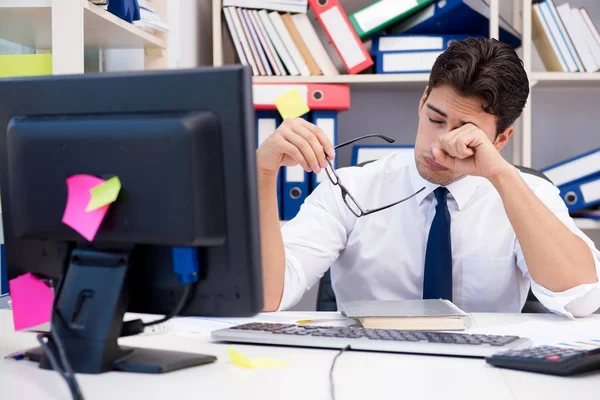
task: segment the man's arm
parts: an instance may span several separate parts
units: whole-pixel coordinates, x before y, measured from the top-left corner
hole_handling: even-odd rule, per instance
[[[583,284],[595,283],[599,280],[596,273],[594,257],[589,247],[580,237],[575,234],[540,200],[523,180],[515,167],[507,163],[505,167],[489,179],[501,196],[506,212],[521,246],[530,275],[537,283],[554,292],[561,292]]]
[[[282,296],[284,283],[285,261],[285,255],[283,242],[280,225],[277,198],[277,175],[267,174],[258,172],[258,179],[259,210],[260,218],[261,245],[264,305],[264,311],[274,311],[278,309]]]

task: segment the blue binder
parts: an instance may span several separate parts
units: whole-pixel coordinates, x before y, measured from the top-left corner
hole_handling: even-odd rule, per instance
[[[110,0],[108,3],[107,11],[126,21],[130,23],[137,20],[140,20],[140,8],[137,0]]]
[[[275,131],[282,121],[280,114],[276,111],[255,111],[256,119],[256,147],[260,146],[265,139]],[[280,220],[283,219],[282,184],[282,172],[280,171],[277,176],[277,195],[279,216]]]
[[[335,147],[337,143],[337,111],[312,111],[310,115],[311,121],[312,123],[322,129],[325,134]],[[320,174],[312,173],[310,175],[310,190],[311,192],[317,187],[319,183],[328,178],[326,173],[323,169]],[[337,167],[337,157],[330,161],[335,169]]]
[[[409,33],[414,34],[431,33],[446,34],[459,33],[476,34],[489,37],[489,5],[482,0],[445,0],[435,2],[395,25],[390,29],[390,33]],[[521,35],[500,16],[499,23],[499,40],[515,48],[521,47]]]
[[[310,190],[309,175],[300,165],[292,167],[283,167],[282,180],[282,190],[283,216],[282,220],[288,221],[294,218],[300,209],[301,206],[308,195]],[[308,114],[306,114],[301,118],[308,119]]]
[[[443,50],[447,49],[448,45],[454,41],[458,41],[463,40],[469,37],[480,36],[473,34],[406,34],[399,33],[395,34],[380,34],[372,36],[372,40],[371,55],[375,56],[382,52],[407,51]]]
[[[579,210],[593,206],[600,203],[600,173],[559,187],[561,196],[567,207],[570,212]]]
[[[408,157],[414,157],[414,145],[397,145],[387,144],[385,145],[354,145],[352,149],[351,165],[353,166],[369,161],[374,161],[396,152],[402,152]]]
[[[600,147],[587,152],[546,167],[540,170],[542,172],[559,188],[564,185],[600,173]]]

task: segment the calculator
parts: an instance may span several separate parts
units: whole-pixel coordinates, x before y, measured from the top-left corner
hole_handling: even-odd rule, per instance
[[[500,352],[486,358],[487,363],[497,367],[547,374],[563,376],[569,376],[594,371],[600,372],[600,346],[592,349],[576,348],[567,348],[552,346],[536,346],[525,349]]]

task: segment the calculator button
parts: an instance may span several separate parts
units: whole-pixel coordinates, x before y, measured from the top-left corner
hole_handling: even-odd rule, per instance
[[[561,360],[561,357],[558,355],[551,355],[553,356],[549,356],[545,359],[548,361],[555,362],[557,362]]]

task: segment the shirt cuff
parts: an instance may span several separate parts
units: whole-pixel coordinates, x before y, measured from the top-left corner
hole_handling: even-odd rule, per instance
[[[593,254],[598,282],[594,283],[580,285],[562,292],[554,292],[537,283],[531,279],[531,284],[532,292],[545,307],[552,312],[573,319],[577,317],[584,317],[590,315],[600,308],[600,261],[593,250]]]
[[[298,259],[293,256],[287,249],[285,253],[286,261],[284,279],[284,285],[283,292],[278,311],[287,310],[299,302],[304,294],[306,285],[306,278]]]

